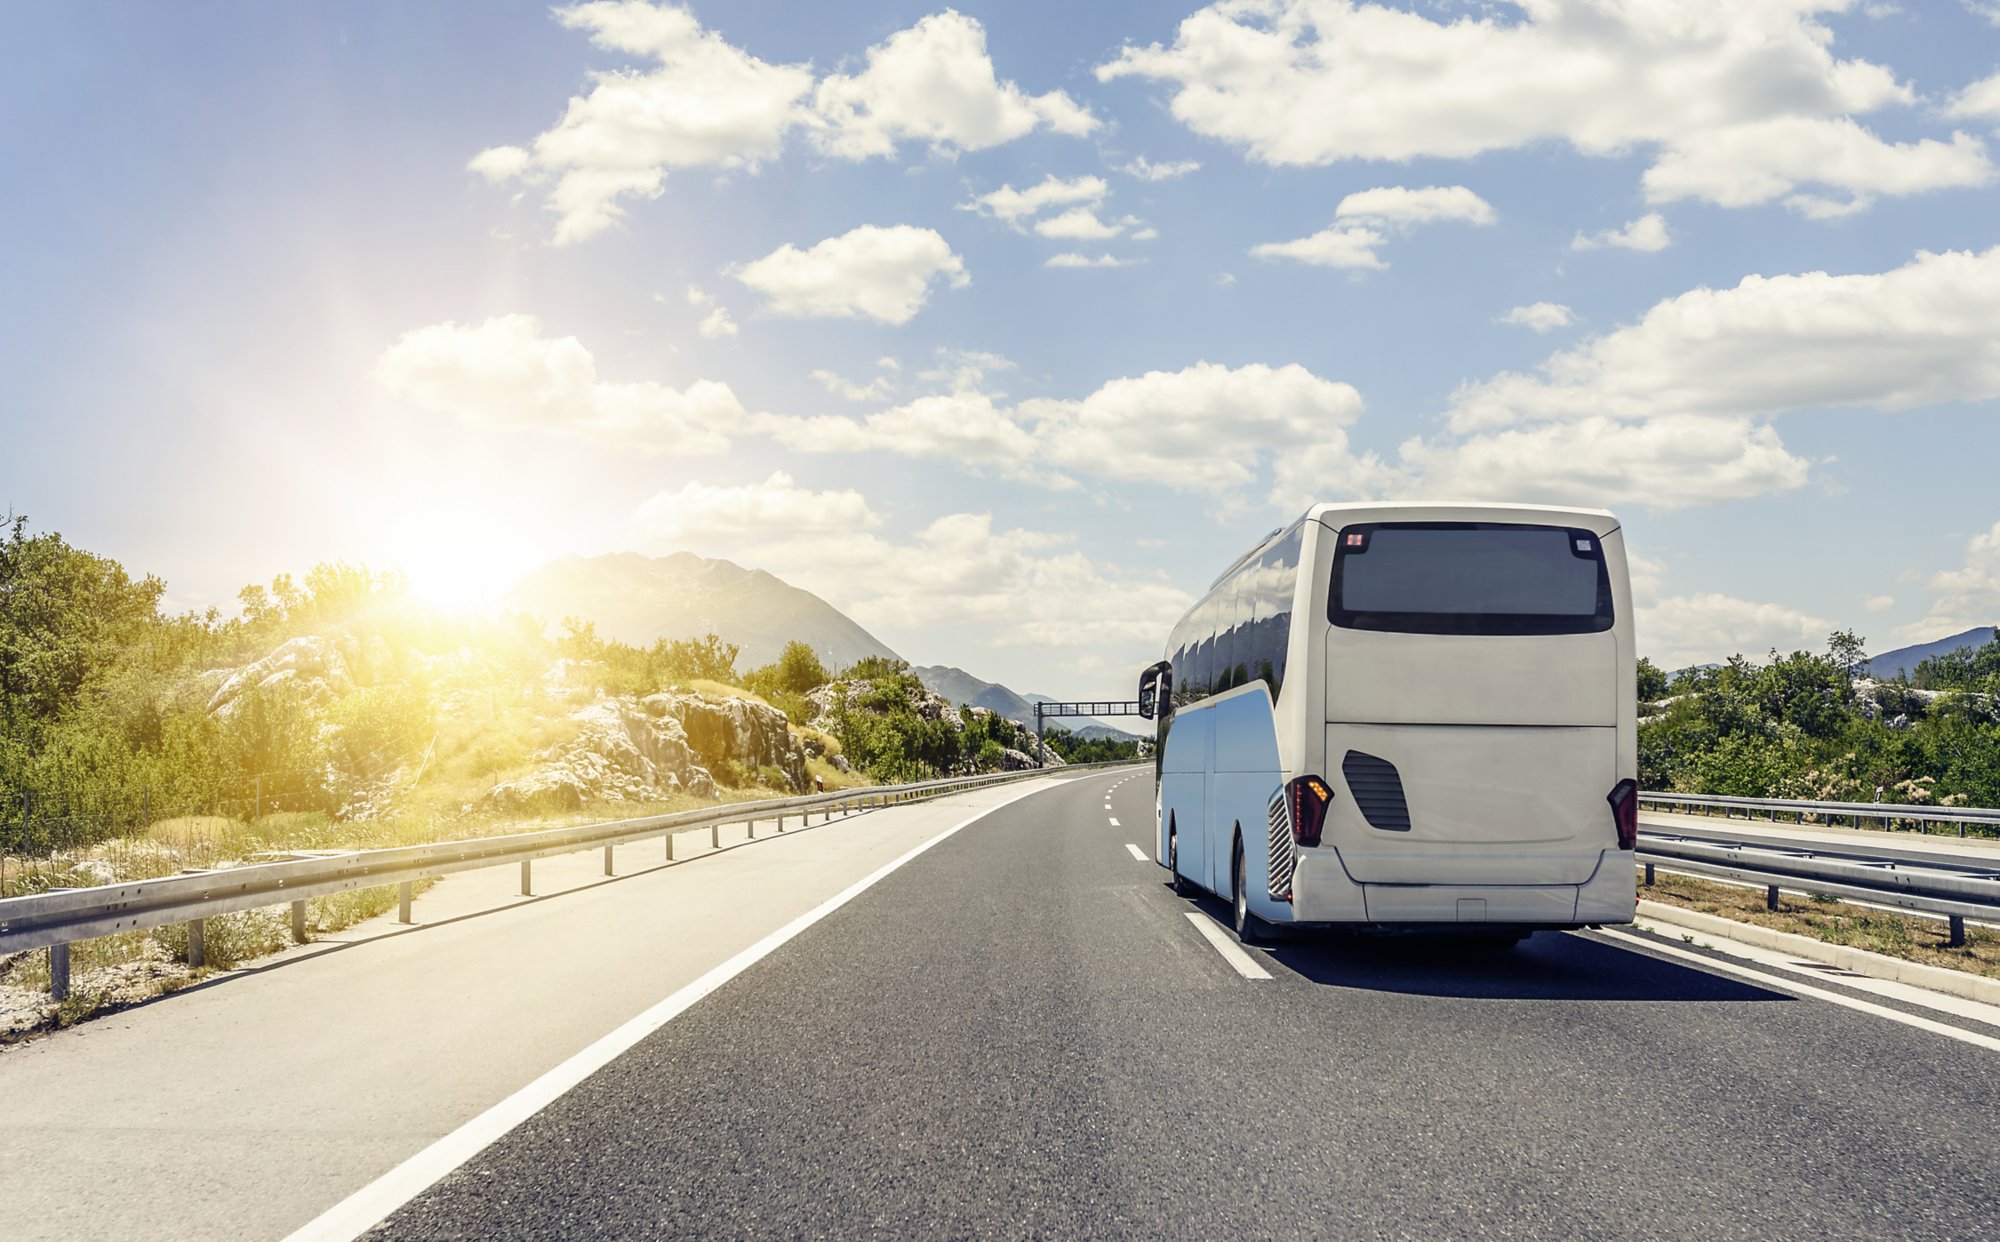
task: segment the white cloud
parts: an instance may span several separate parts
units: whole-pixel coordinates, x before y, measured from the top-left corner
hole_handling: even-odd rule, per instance
[[[1786,451],[1775,430],[1744,419],[1694,415],[1666,415],[1636,423],[1598,416],[1512,429],[1458,439],[1406,441],[1399,450],[1401,491],[1429,497],[1584,504],[1615,508],[1638,504],[1662,510],[1730,502],[1752,496],[1795,489],[1807,482],[1810,464]]]
[[[1608,229],[1589,235],[1578,232],[1571,244],[1571,250],[1585,251],[1609,248],[1625,249],[1651,253],[1666,249],[1672,243],[1664,218],[1658,213],[1650,213],[1630,222],[1620,229]]]
[[[1938,593],[1923,620],[1902,628],[1901,635],[1909,641],[1929,641],[1977,627],[2000,626],[2000,521],[1991,528],[1968,539],[1961,568],[1934,573],[1924,583]]]
[[[1063,252],[1052,256],[1043,263],[1045,267],[1059,269],[1112,268],[1139,265],[1143,260],[1121,259],[1107,253],[1101,254],[1094,259],[1082,254],[1073,252]]]
[[[1883,66],[1832,54],[1833,35],[1816,15],[1846,9],[1852,0],[1802,0],[1749,6],[1737,0],[1687,0],[1671,5],[1554,0],[1521,0],[1518,15],[1439,21],[1414,11],[1342,0],[1224,0],[1183,20],[1173,46],[1130,46],[1096,71],[1101,82],[1131,75],[1170,83],[1173,115],[1192,130],[1234,144],[1273,165],[1322,165],[1345,159],[1463,158],[1555,140],[1593,158],[1651,152],[1644,190],[1657,203],[1693,196],[1730,207],[1834,193],[1848,199],[1989,184],[1995,173],[1980,140],[1963,134],[1892,144],[1862,127],[1853,117],[1917,102],[1915,92]]]
[[[1109,193],[1109,185],[1101,178],[1088,175],[1066,180],[1049,174],[1041,182],[1024,190],[1016,190],[1009,184],[960,206],[960,210],[980,211],[1015,226],[1048,207],[1078,204],[1097,205]]]
[[[1142,155],[1123,166],[1119,170],[1142,180],[1155,182],[1176,179],[1198,170],[1202,165],[1196,160],[1152,162]]]
[[[941,278],[954,289],[970,284],[963,262],[935,230],[899,224],[891,227],[863,226],[802,251],[789,244],[734,271],[735,278],[769,298],[768,309],[780,315],[803,317],[864,317],[891,324],[906,324],[925,304],[932,281]]]
[[[1570,308],[1565,305],[1543,301],[1523,306],[1514,307],[1498,318],[1496,322],[1510,325],[1527,327],[1540,335],[1557,328],[1569,326],[1575,322],[1575,317]]]
[[[1289,259],[1315,266],[1355,269],[1380,269],[1385,267],[1376,250],[1388,241],[1385,235],[1373,229],[1356,226],[1333,226],[1308,236],[1281,243],[1263,243],[1253,246],[1249,252],[1253,257]]]
[[[1414,189],[1400,186],[1378,187],[1349,194],[1338,204],[1335,213],[1337,219],[1363,221],[1404,228],[1441,221],[1456,221],[1482,225],[1494,224],[1498,217],[1491,205],[1466,186],[1432,187]]]
[[[830,370],[820,369],[811,372],[811,377],[829,392],[851,401],[881,400],[895,388],[891,374],[880,374],[865,384],[854,381]],[[878,359],[878,367],[887,372],[897,370],[893,359]]]
[[[864,531],[788,530],[781,524],[706,537],[703,550],[753,563],[825,598],[863,624],[881,631],[947,624],[964,641],[969,626],[977,645],[1038,647],[1061,651],[1110,647],[1122,662],[1136,668],[1191,600],[1186,591],[1095,559],[1069,547],[1073,537],[1020,528],[998,529],[989,513],[954,513],[943,516],[903,540]],[[1023,613],[1023,599],[1036,600],[1036,607]]]
[[[1835,623],[1783,605],[1743,600],[1715,592],[1666,598],[1636,609],[1635,627],[1639,652],[1669,671],[1704,663],[1720,662],[1737,653],[1759,658],[1775,648],[1782,654],[1797,650],[1820,650]]]
[[[1157,228],[1147,226],[1139,229],[1130,234],[1130,239],[1134,241],[1145,241],[1156,240],[1159,236]]]
[[[1462,430],[1521,421],[1593,417],[1646,419],[1668,414],[1751,418],[1818,406],[1864,406],[1887,410],[2000,397],[2000,246],[1982,253],[1923,253],[1904,266],[1882,274],[1749,276],[1729,290],[1697,289],[1657,303],[1640,321],[1551,356],[1533,376],[1510,372],[1460,389],[1452,400],[1451,423]]]
[[[960,372],[951,392],[924,396],[861,420],[832,416],[803,419],[763,416],[756,425],[796,449],[824,452],[887,451],[909,456],[944,458],[983,471],[1059,487],[1074,485],[1071,474],[1136,481],[1182,490],[1226,494],[1255,483],[1260,465],[1271,459],[1330,444],[1346,445],[1344,429],[1361,413],[1361,397],[1350,385],[1320,378],[1299,365],[1229,367],[1203,362],[1175,372],[1155,371],[1110,381],[1081,399],[1037,398],[1011,407],[978,386],[978,379]]]
[[[724,307],[716,306],[703,318],[698,327],[699,334],[707,339],[714,339],[737,336],[739,328]]]
[[[750,168],[779,155],[793,130],[806,131],[821,149],[846,160],[892,155],[901,142],[922,142],[937,150],[978,150],[1008,141],[1039,128],[1081,136],[1100,123],[1060,90],[1034,96],[999,78],[986,52],[984,28],[975,20],[950,10],[925,18],[867,51],[867,66],[861,73],[816,79],[810,65],[773,65],[729,43],[679,6],[632,0],[599,0],[554,10],[561,25],[586,32],[597,47],[655,61],[652,65],[594,73],[588,91],[571,98],[561,119],[526,147],[497,146],[478,153],[468,167],[493,182],[519,178],[547,187],[546,205],[557,218],[553,241],[560,245],[587,239],[622,219],[626,200],[660,195],[669,171],[699,167]]]
[[[721,452],[728,447],[727,434],[749,417],[727,384],[701,380],[680,391],[655,382],[613,383],[598,378],[593,357],[575,337],[547,338],[533,315],[506,315],[473,326],[449,322],[407,331],[378,359],[372,375],[391,392],[419,407],[456,416],[470,425],[529,427],[694,454]]]
[[[815,93],[814,108],[828,128],[817,136],[822,148],[850,160],[892,155],[900,142],[920,141],[942,150],[980,150],[1019,138],[1040,127],[1071,136],[1088,135],[1101,123],[1062,90],[1031,97],[1013,82],[999,80],[987,52],[984,27],[973,18],[948,10],[922,19],[867,51],[867,69],[854,76],[834,75],[822,80]]]
[[[1884,594],[1870,597],[1864,601],[1864,609],[1871,613],[1878,613],[1886,611],[1894,607],[1896,601],[1893,595]]]
[[[1335,207],[1336,222],[1320,232],[1287,242],[1258,244],[1249,251],[1254,257],[1290,259],[1310,265],[1352,269],[1384,269],[1378,250],[1388,240],[1384,230],[1406,231],[1423,224],[1450,220],[1489,226],[1498,219],[1489,203],[1464,186],[1410,188],[1390,185],[1349,194]]]
[[[1121,222],[1105,222],[1088,208],[1077,207],[1037,222],[1033,229],[1041,236],[1063,240],[1098,240],[1119,236],[1127,227]]]
[[[854,490],[814,491],[798,488],[790,474],[775,472],[760,484],[714,487],[695,480],[677,491],[660,493],[643,503],[634,516],[635,527],[648,542],[680,548],[703,548],[753,538],[784,538],[807,534],[860,532],[882,525],[862,495]]]
[[[1970,85],[1953,96],[1945,111],[1946,116],[1968,119],[2000,120],[2000,72]]]

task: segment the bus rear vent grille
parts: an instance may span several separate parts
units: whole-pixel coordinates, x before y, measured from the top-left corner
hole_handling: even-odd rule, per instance
[[[1378,757],[1351,750],[1343,758],[1342,771],[1350,791],[1368,823],[1378,830],[1405,832],[1410,831],[1411,823],[1398,771],[1392,763]]]
[[[1269,830],[1269,845],[1268,891],[1273,898],[1289,899],[1297,858],[1284,791],[1282,787],[1270,802],[1268,810]]]

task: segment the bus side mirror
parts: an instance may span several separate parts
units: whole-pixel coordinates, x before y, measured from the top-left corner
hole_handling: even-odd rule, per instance
[[[1138,695],[1138,711],[1141,718],[1152,719],[1157,716],[1160,704],[1162,687],[1171,683],[1170,665],[1164,661],[1144,669],[1139,682]]]

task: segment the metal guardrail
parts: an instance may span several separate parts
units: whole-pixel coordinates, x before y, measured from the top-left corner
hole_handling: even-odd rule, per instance
[[[1707,812],[1721,810],[1727,818],[1731,812],[1741,811],[1750,819],[1759,811],[1775,821],[1779,815],[1790,815],[1795,823],[1809,815],[1831,823],[1845,818],[1856,828],[1866,819],[1888,826],[1898,823],[1915,823],[1926,833],[1932,824],[1956,825],[1962,838],[1968,825],[1987,826],[2000,832],[2000,809],[1960,807],[1956,808],[1900,804],[1762,799],[1729,796],[1674,794],[1642,791],[1639,795],[1640,806],[1661,809],[1686,808]]]
[[[2000,855],[1989,861],[1949,855],[1922,856],[1906,852],[1884,857],[1857,846],[1808,844],[1769,839],[1740,841],[1642,830],[1635,859],[1644,867],[1645,884],[1652,885],[1657,868],[1765,888],[1767,908],[1776,910],[1781,887],[1945,918],[1950,948],[1965,944],[1965,918],[2000,922]]]
[[[189,965],[203,966],[203,920],[217,915],[290,903],[294,940],[305,940],[305,903],[307,899],[359,889],[400,885],[400,920],[409,923],[414,882],[463,871],[519,862],[523,895],[532,895],[532,861],[602,847],[606,874],[612,874],[614,846],[652,838],[665,838],[666,858],[672,860],[675,835],[706,828],[719,848],[721,826],[747,822],[752,840],[758,820],[774,820],[780,833],[789,816],[812,817],[892,805],[1048,774],[1030,769],[1018,772],[954,778],[722,805],[663,815],[421,845],[352,851],[225,869],[0,899],[0,956],[44,947],[50,950],[51,994],[60,1000],[68,994],[68,945],[88,938],[184,923],[189,927]],[[1077,770],[1113,766],[1117,763],[1070,765]]]

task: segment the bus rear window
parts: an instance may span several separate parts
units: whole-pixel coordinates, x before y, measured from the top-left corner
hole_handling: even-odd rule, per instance
[[[1498,523],[1384,523],[1345,527],[1337,537],[1329,618],[1343,628],[1408,633],[1483,635],[1535,635],[1589,633],[1611,629],[1614,619],[1609,577],[1598,537],[1588,530]]]

